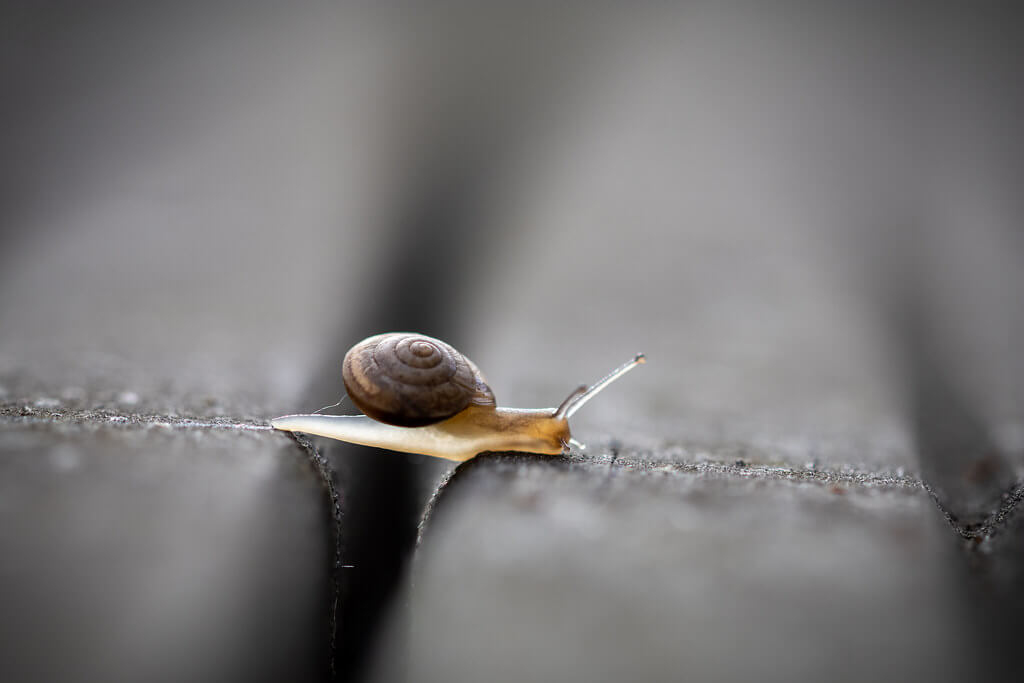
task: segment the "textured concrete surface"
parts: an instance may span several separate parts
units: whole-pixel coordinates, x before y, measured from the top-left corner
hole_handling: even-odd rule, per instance
[[[398,647],[381,652],[387,663],[378,680],[557,680],[561,681],[682,680],[963,680],[967,669],[961,653],[974,644],[961,626],[964,609],[957,599],[946,530],[925,491],[910,479],[866,482],[847,476],[813,480],[797,473],[637,464],[624,455],[614,462],[590,457],[550,458],[492,455],[459,469],[427,521],[403,615],[408,621],[397,640],[408,648],[404,671]]]
[[[1,672],[70,680],[130,678],[273,680],[330,676],[356,677],[370,656],[374,680],[960,680],[1013,671],[1021,610],[1024,340],[1024,258],[1012,141],[1020,136],[1011,22],[981,14],[854,11],[838,4],[789,14],[688,5],[625,15],[405,16],[303,5],[285,9],[158,3],[145,10],[64,14],[56,8],[18,11],[4,137],[3,248],[0,255],[0,597]],[[410,328],[447,339],[482,367],[502,406],[547,407],[641,350],[650,361],[586,406],[572,421],[587,449],[559,458],[489,455],[462,467],[322,441],[296,441],[265,429],[269,416],[318,408],[340,398],[339,364],[346,348],[366,334]]]
[[[7,680],[319,680],[330,671],[330,637],[351,568],[341,569],[338,527],[347,480],[338,479],[331,501],[324,464],[290,438],[266,428],[269,416],[321,407],[306,391],[333,349],[333,335],[353,309],[339,304],[335,291],[354,291],[376,256],[379,232],[340,233],[334,226],[359,223],[375,203],[378,174],[388,163],[370,135],[357,142],[344,133],[372,112],[373,98],[354,96],[374,80],[373,70],[348,74],[350,49],[366,56],[366,40],[344,40],[344,28],[312,16],[253,6],[240,15],[226,4],[156,4],[114,12],[54,6],[5,10],[5,27],[18,36],[3,83],[16,107],[5,108],[2,134],[5,148],[0,289],[0,473],[3,557],[0,561],[0,678]]]
[[[0,288],[0,398],[69,400],[75,408],[103,406],[156,413],[259,415],[295,410],[346,310],[330,292],[356,290],[368,264],[376,261],[377,232],[345,234],[334,228],[362,221],[377,201],[367,155],[387,166],[369,136],[358,142],[338,137],[373,113],[357,93],[374,74],[347,72],[346,49],[365,50],[307,15],[285,22],[279,12],[256,6],[241,19],[227,5],[156,5],[110,13],[54,7],[14,12],[12,28],[29,46],[21,56],[31,67],[10,80],[20,106],[7,110],[3,136],[15,156],[3,165],[15,188],[30,187],[5,201],[2,230],[5,241]],[[295,49],[266,50],[266,33]],[[228,23],[239,27],[230,37],[220,33]],[[333,64],[330,69],[308,70],[310,63]]]
[[[5,520],[0,531],[3,614],[0,624],[5,680],[256,680],[307,679],[319,676],[326,664],[325,609],[332,541],[325,518],[321,481],[293,442],[269,431],[189,428],[167,424],[123,424],[88,420],[76,423],[4,416],[0,418],[0,516]]]
[[[986,190],[971,181],[988,162],[968,163],[964,147],[995,152],[1014,126],[999,114],[1001,61],[979,41],[954,57],[943,49],[949,36],[985,36],[1000,44],[995,20],[941,14],[908,45],[897,39],[914,24],[910,17],[816,13],[752,22],[726,12],[683,10],[636,29],[644,38],[600,64],[602,77],[525,161],[501,220],[521,231],[516,244],[482,249],[503,257],[470,308],[467,351],[487,375],[501,403],[525,407],[555,405],[579,382],[590,381],[639,350],[650,362],[593,401],[573,419],[574,434],[590,447],[569,460],[485,459],[457,473],[428,516],[406,594],[394,612],[392,634],[378,652],[377,680],[961,680],[970,676],[998,679],[1017,666],[1006,640],[1021,602],[1007,577],[1017,572],[1015,520],[1023,462],[1020,347],[1021,247],[1010,178],[992,170]],[[967,102],[991,103],[966,120],[949,113]],[[971,76],[982,70],[994,76],[983,84]]]

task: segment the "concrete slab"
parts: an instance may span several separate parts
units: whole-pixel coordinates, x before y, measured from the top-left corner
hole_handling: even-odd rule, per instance
[[[461,468],[446,488],[427,524],[408,592],[391,641],[379,650],[378,680],[452,681],[793,680],[963,680],[963,634],[945,527],[937,521],[932,502],[920,487],[908,480],[874,484],[781,479],[711,470],[700,471],[595,462],[591,459],[490,455]]]
[[[851,12],[835,6],[786,14],[683,5],[586,24],[572,14],[523,16],[512,31],[500,18],[356,14],[317,7],[254,10],[242,21],[233,7],[203,3],[55,21],[41,9],[37,68],[20,70],[12,99],[26,104],[3,121],[13,143],[3,179],[17,182],[2,210],[5,249],[0,254],[0,504],[16,523],[0,529],[11,618],[0,627],[18,668],[79,678],[168,673],[173,678],[291,678],[323,673],[317,636],[332,554],[329,504],[302,447],[261,430],[271,415],[314,409],[341,396],[336,373],[347,344],[374,332],[411,327],[445,338],[478,362],[504,406],[548,406],[640,350],[651,360],[573,418],[586,453],[544,460],[491,455],[460,470],[431,507],[407,604],[380,645],[380,680],[874,679],[958,680],[990,654],[976,634],[1011,652],[1006,630],[979,628],[993,613],[1012,625],[1021,565],[1012,481],[1022,475],[1020,265],[1015,177],[999,160],[1020,126],[1005,105],[1009,85],[1022,81],[999,55],[1017,39],[992,17]],[[352,611],[340,632],[348,661],[360,660],[414,541],[413,518],[445,468],[409,457],[333,445],[321,447],[345,496],[343,547]],[[912,368],[925,346],[901,331],[885,302],[908,275],[936,360]],[[909,222],[921,227],[894,258],[887,235]],[[956,404],[970,408],[945,440],[939,428]],[[922,476],[941,494],[951,527],[927,497]],[[951,399],[922,379],[951,380]]]
[[[216,430],[154,424],[140,425],[38,422],[28,418],[0,417],[0,533],[3,616],[0,621],[4,676],[8,680],[312,680],[322,677],[328,664],[327,612],[333,539],[320,478],[292,441],[270,431]]]

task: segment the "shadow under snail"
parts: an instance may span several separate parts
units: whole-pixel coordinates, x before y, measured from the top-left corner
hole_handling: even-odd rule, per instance
[[[580,386],[567,397],[558,408],[520,409],[497,407],[494,395],[476,365],[448,344],[428,336],[411,333],[389,333],[370,337],[350,348],[343,361],[343,379],[348,395],[365,416],[289,415],[273,419],[270,425],[279,430],[305,433],[397,451],[422,454],[457,461],[465,461],[484,451],[517,451],[549,455],[559,455],[571,440],[568,418],[606,386],[646,359],[641,353],[590,387]]]

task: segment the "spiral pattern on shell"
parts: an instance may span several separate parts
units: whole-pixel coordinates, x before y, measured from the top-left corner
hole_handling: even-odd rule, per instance
[[[350,398],[367,415],[379,421],[400,426],[421,426],[438,422],[453,416],[471,404],[494,405],[493,394],[472,362],[445,342],[425,335],[409,333],[390,333],[370,337],[357,344],[346,354],[343,365],[343,380]]]

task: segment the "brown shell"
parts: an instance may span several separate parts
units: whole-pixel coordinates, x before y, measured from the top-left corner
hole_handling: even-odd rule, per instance
[[[477,368],[471,361],[445,342],[425,335],[410,333],[389,333],[369,337],[348,350],[343,363],[343,380],[350,399],[369,417],[388,424],[411,427],[431,424],[450,418],[471,404],[495,406],[494,395]]]

